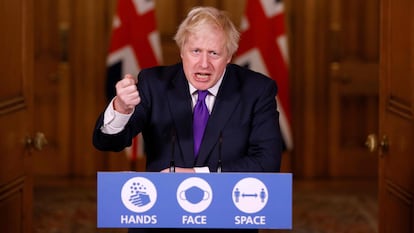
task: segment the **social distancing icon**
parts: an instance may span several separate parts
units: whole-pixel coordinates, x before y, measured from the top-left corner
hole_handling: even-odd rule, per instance
[[[232,193],[232,197],[234,205],[241,211],[249,214],[256,213],[263,209],[266,205],[268,200],[268,196],[269,196],[267,188],[263,182],[258,179],[249,177],[243,179],[236,183],[233,189]]]

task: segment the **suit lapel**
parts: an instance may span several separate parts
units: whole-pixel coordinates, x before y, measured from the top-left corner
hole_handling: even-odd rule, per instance
[[[182,69],[181,69],[172,80],[171,85],[166,94],[168,99],[170,109],[174,123],[175,130],[177,135],[178,142],[182,150],[185,161],[191,161],[192,157],[194,160],[193,151],[193,144],[192,121],[191,96],[190,97],[188,83],[185,77]]]
[[[217,94],[213,110],[209,118],[202,143],[200,147],[200,151],[196,162],[196,166],[205,166],[207,162],[210,152],[218,141],[221,133],[225,125],[230,118],[235,108],[238,104],[240,100],[240,95],[238,91],[239,83],[234,75],[228,75],[232,71],[228,65],[227,70],[220,88]]]

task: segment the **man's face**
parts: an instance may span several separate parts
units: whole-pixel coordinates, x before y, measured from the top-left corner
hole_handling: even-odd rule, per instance
[[[227,64],[229,63],[231,58],[228,53],[225,47],[225,37],[223,31],[211,26],[208,26],[194,33],[189,35],[181,50],[181,55],[184,71],[187,79],[197,90],[205,90],[215,85],[222,76]]]

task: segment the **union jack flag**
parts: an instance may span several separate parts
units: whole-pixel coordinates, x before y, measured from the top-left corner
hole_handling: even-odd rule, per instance
[[[118,0],[117,5],[116,13],[113,20],[113,26],[111,40],[109,48],[109,53],[107,59],[107,67],[106,94],[109,102],[115,95],[115,85],[124,75],[128,73],[136,76],[141,69],[161,64],[162,59],[161,50],[160,37],[157,28],[155,14],[155,2],[152,0]],[[143,155],[143,142],[141,134],[133,139],[132,146],[126,149],[127,155],[131,160],[135,160],[139,156]]]
[[[288,58],[288,50],[287,37],[285,33],[284,6],[282,0],[247,0],[245,13],[242,19],[241,26],[241,37],[239,47],[234,59],[235,63],[246,67],[269,76],[277,82],[279,89],[278,95],[276,99],[278,103],[278,109],[280,113],[280,123],[285,149],[289,150],[293,148],[293,142],[290,124],[291,124],[289,89]]]

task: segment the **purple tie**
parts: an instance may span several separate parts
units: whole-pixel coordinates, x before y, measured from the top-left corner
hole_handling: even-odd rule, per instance
[[[198,97],[197,102],[194,108],[193,119],[193,124],[194,146],[194,155],[197,156],[199,151],[200,146],[203,136],[205,129],[209,116],[209,112],[205,102],[205,99],[208,93],[208,91],[207,90],[201,91],[199,89],[198,93]]]

